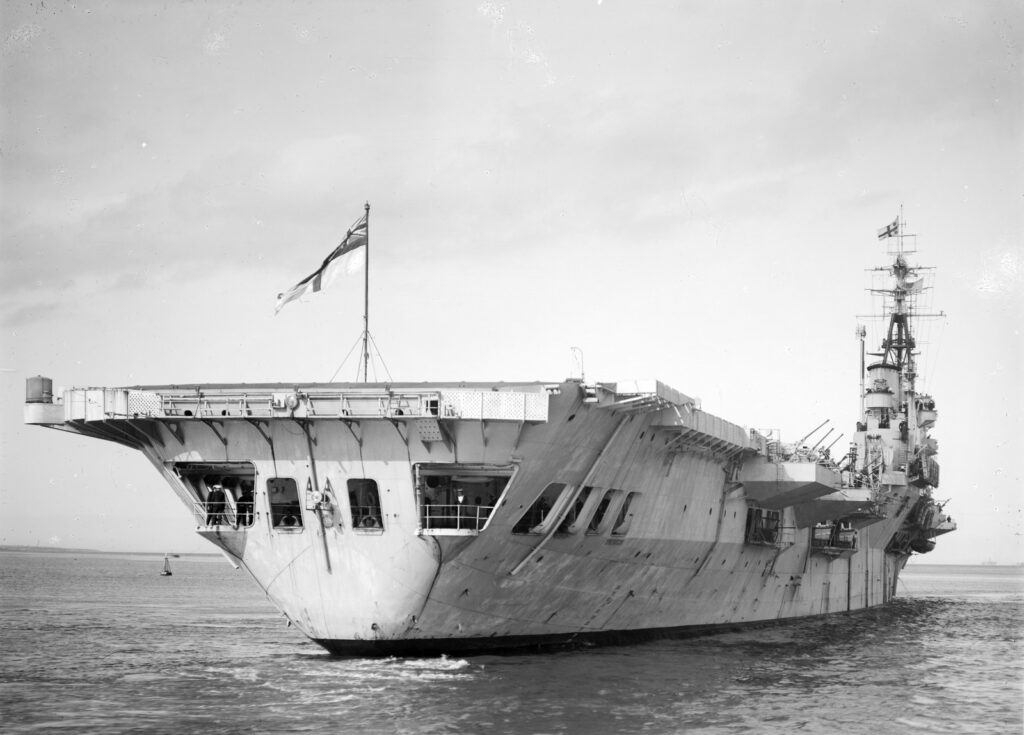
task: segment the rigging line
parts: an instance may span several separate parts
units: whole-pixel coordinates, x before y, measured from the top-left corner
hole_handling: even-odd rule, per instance
[[[920,369],[923,384],[927,387],[928,381],[928,377],[931,371],[933,364],[933,356],[931,348],[933,341],[933,335],[935,330],[931,320],[927,319],[919,320],[919,333],[921,337],[917,342],[919,348],[926,345],[929,346],[929,350],[920,350],[921,354],[919,359]],[[931,311],[930,307],[927,311]]]
[[[360,335],[338,367],[328,382],[334,382],[335,378],[341,370],[345,363],[351,355],[355,348],[360,342],[362,339],[362,335]],[[358,380],[358,368],[357,370],[357,382]]]
[[[378,369],[378,365],[379,353],[376,360],[373,353],[372,343],[368,342],[367,348],[373,370],[373,373],[375,382],[379,382]],[[368,334],[368,340],[373,338]]]
[[[944,329],[937,328],[934,343],[934,349],[930,352],[931,358],[928,362],[926,378],[926,385],[930,386],[941,357],[941,352],[944,342],[943,338],[944,334]]]
[[[369,338],[372,345],[390,382],[393,382],[393,378],[373,337],[372,334],[369,334]]]

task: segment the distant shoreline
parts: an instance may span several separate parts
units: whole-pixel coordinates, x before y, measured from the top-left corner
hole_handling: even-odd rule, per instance
[[[128,555],[143,555],[162,556],[166,553],[178,557],[221,557],[220,552],[166,552],[144,551],[112,551],[92,549],[49,546],[5,545],[0,545],[0,552],[31,553],[65,553],[99,555],[105,554]]]

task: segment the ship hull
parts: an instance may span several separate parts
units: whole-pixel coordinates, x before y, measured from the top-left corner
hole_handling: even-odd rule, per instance
[[[872,607],[861,610],[748,622],[651,628],[627,629],[559,634],[431,639],[375,640],[347,640],[313,639],[316,644],[338,657],[368,657],[462,655],[514,654],[538,651],[572,650],[592,647],[626,645],[669,639],[678,640],[778,627],[826,617],[835,618],[861,614]]]
[[[837,496],[838,474],[810,465],[774,470],[777,481],[764,482],[765,450],[746,430],[700,411],[686,397],[662,388],[635,396],[595,396],[573,381],[554,387],[537,384],[452,393],[437,388],[443,409],[431,398],[404,407],[359,408],[357,399],[394,395],[395,389],[354,388],[334,406],[332,392],[281,402],[282,408],[254,409],[251,386],[241,402],[238,388],[199,387],[195,402],[168,401],[169,389],[140,389],[144,397],[66,395],[63,422],[49,409],[38,410],[31,421],[131,445],[144,453],[195,515],[198,531],[246,570],[293,625],[330,652],[348,655],[389,655],[578,645],[697,634],[870,608],[890,601],[909,551],[886,549],[923,492],[912,484],[887,485],[885,507]],[[822,546],[814,541],[820,516],[861,516],[856,544]],[[160,396],[161,408],[142,415],[130,409],[151,394]],[[752,519],[772,518],[772,532],[755,532]],[[542,406],[541,414],[529,414],[530,401]],[[102,398],[104,411],[90,407]]]

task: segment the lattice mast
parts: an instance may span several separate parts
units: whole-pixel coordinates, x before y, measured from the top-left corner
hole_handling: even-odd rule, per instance
[[[869,353],[874,357],[880,357],[882,361],[864,368],[864,328],[858,328],[862,349],[862,408],[868,394],[872,392],[872,385],[864,385],[864,376],[881,367],[881,376],[891,369],[898,377],[897,394],[897,407],[906,406],[906,421],[911,428],[917,425],[916,408],[916,342],[912,325],[912,318],[938,316],[945,314],[922,314],[915,310],[916,297],[924,290],[924,280],[919,271],[930,269],[922,266],[910,266],[906,255],[917,251],[905,249],[905,239],[917,237],[906,232],[906,223],[901,205],[899,217],[878,232],[879,239],[895,243],[895,248],[889,247],[888,252],[894,259],[890,266],[873,269],[889,273],[893,280],[889,288],[870,290],[883,296],[883,317],[888,316],[888,324],[881,345],[881,352]],[[908,437],[908,453],[914,452],[915,432],[911,431]]]

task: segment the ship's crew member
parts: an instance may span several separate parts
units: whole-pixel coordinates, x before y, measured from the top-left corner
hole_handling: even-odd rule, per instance
[[[239,496],[237,504],[239,525],[246,526],[250,526],[253,521],[254,491],[252,482],[245,480],[241,480],[241,492]]]
[[[221,484],[214,484],[207,497],[207,526],[220,525],[223,521],[223,517],[225,505],[225,495]]]

